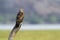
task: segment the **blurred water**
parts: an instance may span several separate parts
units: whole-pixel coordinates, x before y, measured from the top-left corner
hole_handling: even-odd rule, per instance
[[[22,25],[22,26],[20,30],[60,30],[60,24],[37,24],[35,25],[26,24]],[[14,27],[14,23],[13,25],[11,24],[0,24],[0,30],[10,30]]]

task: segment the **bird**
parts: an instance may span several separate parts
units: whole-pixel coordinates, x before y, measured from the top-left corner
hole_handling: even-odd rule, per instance
[[[11,31],[9,35],[8,40],[14,40],[14,38],[16,34],[19,30],[21,27],[21,23],[23,22],[24,16],[24,10],[22,9],[20,9],[17,15],[16,19],[16,23],[12,30]]]

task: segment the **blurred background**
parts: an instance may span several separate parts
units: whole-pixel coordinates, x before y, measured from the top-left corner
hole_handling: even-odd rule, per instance
[[[24,20],[22,24],[21,30],[40,30],[40,31],[38,31],[38,32],[36,31],[37,33],[35,34],[37,36],[36,34],[39,34],[38,37],[40,34],[42,34],[42,38],[39,39],[39,37],[38,38],[36,37],[36,39],[35,39],[35,37],[33,36],[32,39],[29,36],[30,40],[34,39],[33,40],[45,40],[43,38],[45,38],[45,36],[43,36],[44,34],[48,34],[47,37],[48,37],[48,39],[46,38],[46,40],[60,40],[60,38],[59,38],[60,36],[58,36],[58,33],[60,33],[60,31],[53,31],[53,33],[51,33],[51,31],[41,31],[41,30],[54,30],[55,29],[56,30],[57,29],[57,30],[60,30],[60,0],[0,0],[0,30],[4,30],[5,29],[5,30],[8,29],[9,30],[9,29],[12,29],[14,26],[15,24],[17,14],[19,12],[19,9],[23,8],[24,9]],[[21,33],[25,33],[25,31],[23,32],[21,31]],[[32,34],[34,34],[35,33],[35,31],[33,31],[33,33]],[[5,32],[3,31],[2,33],[0,32],[1,34]],[[3,38],[3,36],[0,36],[0,39],[1,37]],[[21,39],[21,40],[24,40],[24,39]],[[29,35],[31,35],[28,33]],[[49,35],[49,33],[51,34]],[[50,37],[50,35],[52,36]],[[56,39],[54,39],[55,37]],[[27,40],[29,40],[28,38]],[[40,32],[42,32],[40,33]],[[52,38],[52,37],[54,37]],[[20,35],[20,34],[19,34]],[[23,34],[24,35],[24,34]],[[53,34],[54,34],[54,35]],[[25,35],[26,36],[26,35]],[[53,36],[52,35],[53,35]],[[33,37],[34,37],[34,38]],[[57,38],[56,37],[57,37]],[[2,39],[1,39],[2,40]],[[15,39],[16,40],[16,39]]]
[[[60,24],[60,0],[0,0],[0,24],[9,24],[14,23],[15,25],[16,14],[18,13],[19,9],[23,8],[24,10],[24,16],[25,14],[24,22],[22,23],[27,24]]]

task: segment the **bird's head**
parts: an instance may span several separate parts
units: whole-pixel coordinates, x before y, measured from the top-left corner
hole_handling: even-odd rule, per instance
[[[21,10],[19,11],[23,13],[25,11],[23,9],[19,9]]]

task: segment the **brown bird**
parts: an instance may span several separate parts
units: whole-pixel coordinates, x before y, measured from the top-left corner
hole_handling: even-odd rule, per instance
[[[24,17],[24,13],[23,9],[20,9],[17,15],[16,19],[16,23],[9,36],[8,40],[13,40],[14,38],[14,37],[21,27],[21,23],[23,22]]]

